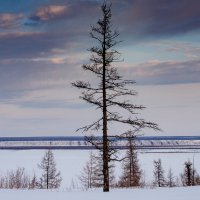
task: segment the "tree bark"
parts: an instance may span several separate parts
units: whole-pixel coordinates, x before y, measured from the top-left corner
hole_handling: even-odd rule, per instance
[[[109,192],[109,174],[108,157],[108,144],[107,127],[107,110],[106,93],[106,57],[106,49],[105,45],[106,41],[105,42],[106,36],[105,34],[106,30],[106,23],[104,23],[103,46],[103,75],[102,79],[103,91],[103,170],[104,180],[103,191],[105,192]],[[104,19],[105,21],[105,17],[104,15]]]

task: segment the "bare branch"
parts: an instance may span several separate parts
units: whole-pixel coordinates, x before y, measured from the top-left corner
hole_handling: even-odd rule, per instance
[[[99,129],[102,125],[99,123],[103,120],[102,119],[101,117],[100,119],[96,121],[89,125],[87,125],[76,130],[76,132],[80,131],[81,130],[84,132],[86,132],[91,129],[94,130],[99,130]]]

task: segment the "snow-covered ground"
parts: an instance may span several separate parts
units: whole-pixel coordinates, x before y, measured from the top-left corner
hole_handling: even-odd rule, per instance
[[[81,189],[72,189],[71,185],[72,179],[76,186],[78,183],[78,176],[89,156],[89,151],[74,150],[76,151],[68,150],[55,150],[54,154],[57,165],[57,169],[60,170],[63,180],[62,186],[58,191],[36,190],[0,190],[0,200],[41,200],[65,200],[65,199],[82,200],[120,200],[125,197],[128,200],[134,199],[139,200],[200,200],[200,187],[188,187],[166,188],[144,189],[113,189],[108,193],[103,193],[102,189],[90,191],[81,191]],[[162,159],[162,163],[166,173],[171,167],[176,177],[183,171],[183,163],[188,160],[194,161],[197,171],[198,171],[200,164],[200,153],[151,153],[140,153],[138,154],[141,167],[145,173],[145,178],[146,182],[151,182],[153,177],[153,160],[160,158]],[[43,157],[45,150],[13,151],[9,151],[5,150],[0,152],[0,174],[12,169],[16,169],[18,167],[24,167],[29,175],[35,173],[38,177],[40,174],[40,170],[38,169],[38,165]],[[120,176],[120,164],[116,164],[116,174]]]
[[[161,158],[163,167],[167,175],[168,170],[171,168],[175,176],[179,176],[183,171],[183,167],[184,162],[189,160],[193,163],[193,157],[197,172],[200,172],[199,165],[200,167],[200,153],[139,153],[139,159],[141,167],[144,172],[145,179],[147,183],[151,182],[153,178],[153,160],[158,160],[156,159]],[[78,176],[89,156],[89,151],[85,150],[55,150],[54,154],[57,165],[57,169],[61,171],[61,175],[63,179],[62,185],[62,189],[70,188],[72,181],[76,184],[78,184]],[[45,150],[13,151],[2,150],[0,153],[0,174],[4,173],[8,170],[15,169],[18,167],[24,167],[27,173],[30,174],[36,173],[36,176],[40,176],[40,170],[38,169],[38,165],[44,155]],[[120,174],[120,163],[116,163],[116,175],[119,176]]]
[[[26,199],[33,200],[67,200],[65,199],[72,200],[122,200],[122,198],[128,200],[134,199],[137,200],[199,200],[200,196],[200,187],[184,187],[186,188],[180,187],[182,188],[167,188],[145,189],[130,189],[112,190],[108,193],[104,193],[100,190],[86,191],[57,191],[35,190],[31,191],[25,190],[0,190],[0,199],[5,200],[28,200]]]

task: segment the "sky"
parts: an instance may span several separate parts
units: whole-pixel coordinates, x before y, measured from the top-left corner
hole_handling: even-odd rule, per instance
[[[89,36],[91,25],[95,25],[101,14],[100,7],[103,1],[97,0],[0,0],[0,137],[11,136],[58,136],[81,135],[81,132],[75,133],[77,129],[92,122],[99,114],[95,108],[79,100],[80,92],[70,84],[77,80],[94,80],[92,76],[81,69],[81,65],[89,63],[90,54],[87,50],[95,43]],[[112,6],[112,18],[113,28],[118,30],[120,34],[119,38],[121,42],[116,48],[121,54],[123,62],[115,64],[123,78],[137,81],[134,88],[139,94],[130,101],[143,105],[147,108],[140,113],[145,120],[157,123],[163,132],[155,132],[151,130],[144,130],[141,134],[150,135],[200,135],[200,38],[200,0],[111,0]],[[124,127],[117,125],[109,127],[109,133],[113,134],[120,133]]]

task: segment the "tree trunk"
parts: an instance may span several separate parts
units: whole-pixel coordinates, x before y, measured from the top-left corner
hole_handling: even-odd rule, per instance
[[[109,192],[109,174],[108,157],[108,143],[107,126],[107,110],[106,93],[106,57],[106,46],[105,48],[106,40],[105,42],[106,37],[105,33],[107,28],[106,25],[106,23],[104,23],[105,25],[104,24],[103,47],[103,75],[102,79],[103,93],[103,170],[104,180],[103,191],[105,192]],[[105,21],[105,18],[104,19]]]

